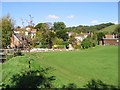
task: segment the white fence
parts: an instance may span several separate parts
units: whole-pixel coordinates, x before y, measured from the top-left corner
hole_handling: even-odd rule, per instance
[[[31,52],[42,52],[55,51],[68,51],[68,49],[54,49],[42,48],[34,48],[29,51]],[[30,52],[27,50],[23,50],[20,52]]]
[[[14,54],[15,50],[13,49],[0,49],[0,63],[5,61],[8,57],[9,56],[14,56]]]

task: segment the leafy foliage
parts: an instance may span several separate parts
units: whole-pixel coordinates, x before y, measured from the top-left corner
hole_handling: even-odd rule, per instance
[[[67,26],[63,23],[65,22],[55,22],[54,25],[54,30],[64,30],[66,27]]]
[[[47,24],[45,23],[40,23],[34,27],[38,30],[36,37],[38,42],[41,42],[41,44],[47,46],[48,48],[52,48],[53,40],[55,38],[55,34],[53,30],[49,30],[49,28]]]
[[[67,35],[66,30],[60,30],[56,32],[56,37],[63,39],[65,41],[67,41],[68,37],[68,33]]]
[[[52,88],[53,87],[52,82],[53,81],[55,80],[55,76],[51,76],[49,77],[46,75],[47,71],[47,69],[40,69],[42,70],[38,70],[26,71],[22,72],[19,74],[14,75],[10,80],[11,80],[12,85],[3,85],[3,88],[7,89],[12,88],[31,88],[35,89],[40,88]]]
[[[97,40],[99,41],[103,39],[104,36],[105,38],[105,34],[102,32],[101,32],[97,34]]]
[[[56,49],[65,49],[66,48],[65,45],[53,45],[53,47],[51,48]]]
[[[8,45],[10,45],[11,37],[13,32],[14,26],[14,20],[9,16],[11,15],[9,15],[2,17],[2,19],[0,21],[0,27],[2,27],[1,31],[2,29],[2,46],[3,48],[7,48]]]
[[[76,87],[78,86],[73,83],[69,83],[68,85],[64,85],[63,84],[62,89],[71,90],[78,88]]]
[[[120,39],[120,24],[115,28],[114,33],[115,34],[117,34]]]
[[[83,49],[86,49],[91,47],[95,45],[95,44],[91,38],[86,38],[82,41],[81,45]]]
[[[97,80],[91,79],[93,80],[89,81],[88,82],[85,86],[86,89],[93,90],[118,90],[118,88],[112,85],[108,85],[101,81],[102,80]]]
[[[111,26],[115,24],[110,22],[108,23],[103,23],[98,25],[90,26],[86,26],[80,25],[76,27],[68,27],[67,29],[68,31],[72,31],[78,33],[84,32],[88,33],[86,32],[91,32],[100,31],[100,30],[109,26]]]
[[[83,40],[81,44],[82,48],[86,49],[90,47],[91,47],[91,43],[92,39],[91,38],[87,38]]]
[[[63,41],[64,43],[63,39],[57,38],[57,37],[53,39],[53,45],[63,45]]]
[[[39,23],[35,26],[35,30],[36,29],[39,31],[45,31],[49,29],[47,28],[49,28],[47,23]]]
[[[90,33],[90,35],[88,35],[88,37],[84,39],[83,40],[81,43],[82,48],[85,49],[92,47],[94,47],[98,44],[97,41],[97,34],[95,33]]]

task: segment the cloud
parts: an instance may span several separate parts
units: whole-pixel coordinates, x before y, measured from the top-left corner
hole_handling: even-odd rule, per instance
[[[98,24],[98,21],[96,20],[92,20],[91,23],[94,24]]]
[[[67,18],[72,19],[76,16],[73,15],[69,15],[68,17],[67,15]]]
[[[50,19],[59,19],[60,17],[56,15],[48,15],[47,18]]]
[[[113,21],[112,23],[118,24],[118,21]]]

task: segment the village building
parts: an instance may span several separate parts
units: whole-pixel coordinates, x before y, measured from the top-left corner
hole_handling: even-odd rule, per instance
[[[17,28],[15,29],[13,34],[11,38],[11,43],[10,47],[13,48],[23,48],[27,43],[27,41],[25,37],[26,36],[30,35],[31,39],[32,37],[33,39],[36,34],[36,32],[37,30],[32,28],[28,26],[24,28]]]
[[[119,45],[119,40],[117,36],[118,35],[113,35],[115,34],[111,35],[105,35],[105,38],[104,36],[103,40],[101,44],[104,45]]]
[[[76,40],[82,42],[85,38],[89,37],[87,36],[91,34],[88,33],[82,33],[80,34],[75,36],[75,38]]]
[[[81,32],[80,34],[76,34],[73,32],[67,32],[69,37],[73,35],[76,40],[76,44],[79,45],[80,45],[82,41],[90,35],[90,33],[83,33]],[[69,50],[73,50],[74,49],[72,45],[70,43],[69,45]]]

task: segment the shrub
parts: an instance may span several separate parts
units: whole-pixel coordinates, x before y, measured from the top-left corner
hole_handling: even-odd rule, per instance
[[[68,85],[64,85],[63,84],[62,89],[68,90],[72,90],[77,88],[77,85],[73,83],[69,83]]]
[[[53,45],[52,48],[55,49],[63,49],[67,47],[64,45]]]
[[[84,87],[88,90],[117,90],[119,89],[115,86],[106,84],[100,80],[95,80],[93,79],[87,83]]]
[[[42,45],[38,48],[48,48],[48,45]]]
[[[74,47],[73,45],[74,49],[80,49],[81,47],[81,45],[74,45]]]
[[[23,55],[21,51],[21,50],[18,49],[15,53],[14,55],[17,56],[22,56]]]
[[[92,39],[87,38],[83,40],[81,44],[82,48],[86,49],[90,47],[91,47],[91,43],[90,40]]]
[[[90,38],[86,38],[82,41],[81,45],[83,49],[86,49],[91,47],[95,47],[97,44],[96,40],[93,40],[93,39],[89,37]]]
[[[14,75],[9,79],[12,84],[7,84],[3,83],[2,86],[2,90],[16,89],[14,90],[16,90],[20,88],[21,89],[28,89],[39,90],[39,88],[48,88],[46,89],[51,88],[53,88],[53,84],[51,83],[55,80],[55,76],[50,76],[46,75],[48,74],[48,72],[47,68],[39,70],[24,71]]]
[[[62,45],[64,41],[62,40],[64,39],[56,38],[53,40],[53,44],[56,45]]]

